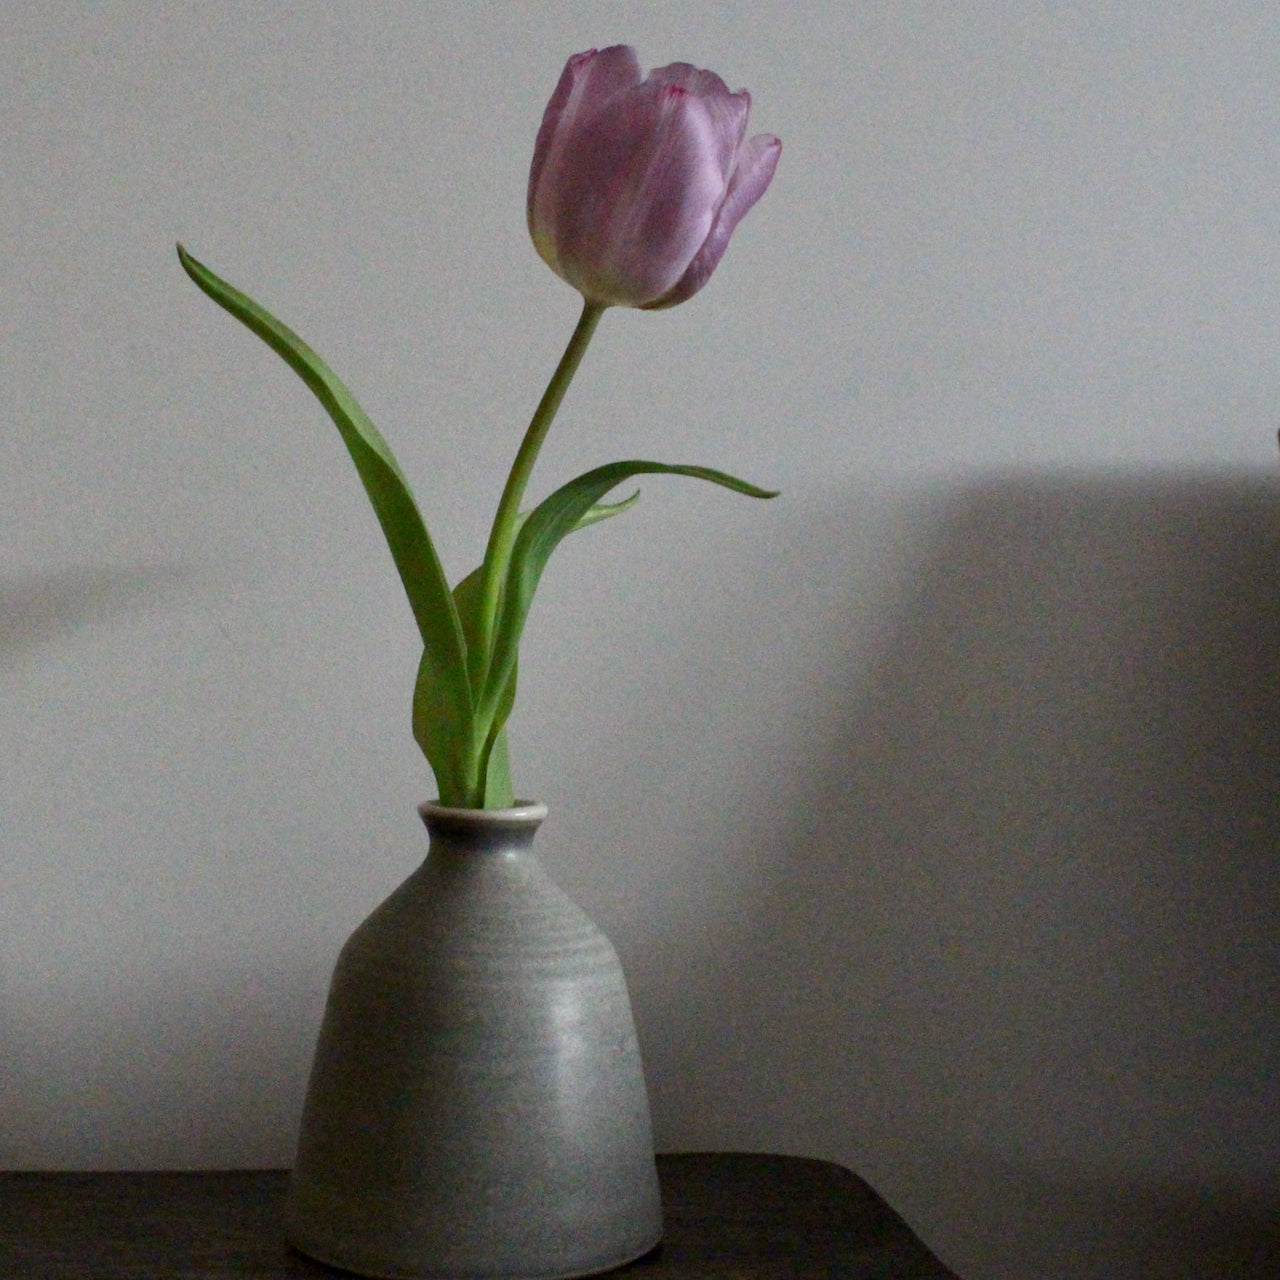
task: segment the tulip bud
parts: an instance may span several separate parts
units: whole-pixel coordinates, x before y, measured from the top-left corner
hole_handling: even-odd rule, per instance
[[[593,303],[654,309],[675,305],[696,293],[712,275],[738,222],[769,186],[780,153],[781,141],[767,134],[744,140],[751,99],[746,91],[731,94],[719,76],[679,62],[654,71],[644,80],[634,50],[625,45],[571,56],[546,110],[536,141],[528,188],[527,221],[536,249],[552,269]]]

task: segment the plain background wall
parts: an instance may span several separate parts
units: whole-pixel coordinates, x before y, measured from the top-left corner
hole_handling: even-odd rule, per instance
[[[1280,9],[1257,3],[966,3],[541,5],[9,3],[0,18],[0,1161],[15,1168],[287,1165],[327,978],[341,940],[423,855],[415,804],[433,790],[408,728],[415,632],[387,553],[335,431],[292,373],[181,275],[175,239],[270,306],[326,354],[394,444],[454,577],[475,564],[511,453],[577,314],[577,297],[537,260],[523,227],[526,168],[542,109],[569,52],[624,40],[649,64],[691,59],[754,91],[753,125],[785,139],[778,177],[701,295],[673,312],[607,314],[534,477],[538,494],[593,464],[629,455],[720,466],[785,492],[767,505],[680,480],[648,480],[638,509],[567,543],[549,568],[527,632],[513,739],[518,789],[552,806],[540,843],[555,875],[613,936],[630,974],[661,1146],[765,1148],[839,1159],[862,1172],[967,1280],[1264,1275],[1280,1213],[1280,484]]]

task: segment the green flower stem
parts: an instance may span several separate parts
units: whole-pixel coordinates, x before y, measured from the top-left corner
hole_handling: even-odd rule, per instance
[[[493,647],[494,631],[502,590],[507,574],[516,533],[519,507],[542,444],[585,352],[605,306],[585,301],[581,315],[559,363],[534,413],[509,474],[497,510],[484,557],[482,595],[479,618],[479,653],[470,656],[473,695],[478,697],[488,673]]]

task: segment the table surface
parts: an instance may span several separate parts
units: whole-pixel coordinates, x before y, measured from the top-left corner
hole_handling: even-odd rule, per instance
[[[298,1254],[283,1242],[282,1226],[287,1174],[279,1171],[212,1172],[0,1173],[0,1275],[9,1280],[290,1280],[344,1275]],[[622,1280],[956,1280],[873,1189],[849,1170],[825,1161],[770,1155],[709,1153],[658,1156],[666,1228],[662,1245],[644,1259],[607,1274]]]

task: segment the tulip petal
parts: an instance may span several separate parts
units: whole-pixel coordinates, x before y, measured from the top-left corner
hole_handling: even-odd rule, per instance
[[[645,309],[662,309],[685,301],[704,286],[716,268],[738,223],[767,189],[772,179],[781,151],[781,141],[770,135],[757,135],[748,141],[742,148],[724,200],[717,213],[710,233],[678,282],[666,293],[652,302],[640,305]]]
[[[745,89],[732,94],[718,74],[681,62],[655,69],[643,80],[634,49],[621,45],[576,55],[567,62],[539,129],[530,174],[527,205],[529,231],[539,254],[555,272],[595,304],[654,308],[674,305],[701,289],[715,269],[737,224],[770,183],[781,144],[769,135],[744,142],[752,99]]]
[[[657,82],[674,85],[702,98],[732,96],[722,78],[713,71],[700,69],[689,63],[675,62],[651,71],[648,78]]]
[[[729,91],[724,81],[714,72],[697,68],[687,63],[674,63],[650,72],[649,81],[676,86],[699,98],[707,109],[715,129],[722,163],[721,170],[727,182],[733,163],[733,158],[743,141],[750,107],[750,95],[744,90],[734,94]]]
[[[609,108],[580,132],[571,161],[560,172],[553,218],[558,232],[559,273],[590,300],[609,305],[639,305],[663,295],[680,279],[712,229],[715,212],[725,196],[725,181],[716,159],[716,131],[710,114],[701,100],[674,86],[649,81],[610,99]]]
[[[613,95],[639,84],[643,78],[635,49],[621,44],[600,51],[592,50],[570,56],[545,111],[536,139],[527,195],[527,217],[530,233],[541,256],[554,270],[560,271],[555,250],[557,236],[554,221],[554,193],[559,173],[578,133]]]

